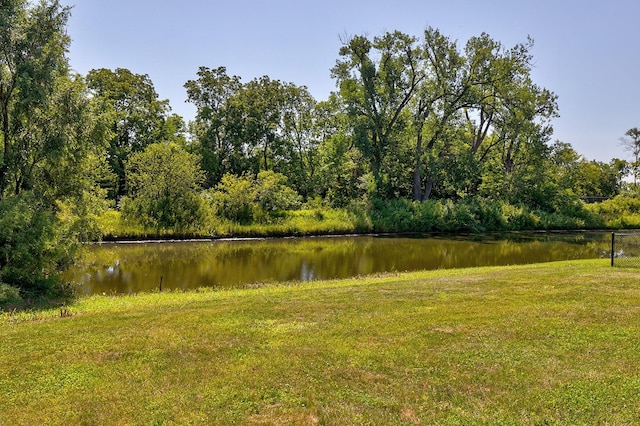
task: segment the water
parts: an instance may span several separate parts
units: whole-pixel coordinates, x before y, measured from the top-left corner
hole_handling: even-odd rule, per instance
[[[163,289],[195,289],[201,287],[220,287],[243,286],[255,283],[342,278],[385,272],[534,263],[551,261],[594,258],[606,256],[611,235],[607,233],[543,234],[513,234],[505,236],[475,237],[384,237],[374,236],[299,238],[233,241],[129,243],[106,243],[87,246],[84,250],[83,259],[66,272],[65,278],[73,282],[81,294],[123,294],[156,290],[162,285]]]

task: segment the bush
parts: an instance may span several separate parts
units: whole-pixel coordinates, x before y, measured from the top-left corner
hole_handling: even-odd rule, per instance
[[[257,175],[256,202],[266,211],[272,211],[295,210],[300,208],[302,197],[293,190],[287,186],[287,177],[281,174],[270,171],[262,171]]]
[[[369,212],[375,230],[379,232],[469,232],[512,231],[542,229],[561,229],[598,228],[603,226],[602,219],[586,208],[580,200],[569,199],[555,212],[533,211],[525,206],[515,206],[502,201],[483,198],[469,198],[456,201],[450,200],[428,200],[423,203],[400,199],[388,201],[376,200],[372,202]]]
[[[0,282],[0,307],[10,305],[19,304],[22,300],[20,293],[18,288],[5,284]]]
[[[255,194],[255,185],[253,179],[250,175],[246,175],[238,177],[231,174],[225,174],[222,178],[215,191],[209,193],[216,214],[226,219],[239,223],[250,223],[253,219],[253,214]]]
[[[640,228],[640,198],[636,197],[633,193],[623,193],[612,199],[604,201],[600,203],[589,204],[585,207],[592,215],[598,217],[606,227],[614,229],[635,228]]]
[[[125,165],[131,198],[123,199],[122,206],[123,218],[135,221],[145,226],[153,228],[157,231],[168,229],[182,232],[195,229],[202,225],[204,214],[202,201],[198,194],[204,175],[199,166],[199,158],[173,143],[160,143],[147,146],[144,151],[133,154]]]
[[[252,223],[252,221],[267,222],[274,218],[281,216],[284,210],[295,210],[301,207],[301,198],[294,190],[287,186],[287,179],[284,175],[270,171],[261,171],[256,178],[247,174],[239,177],[229,174],[224,175],[214,192],[209,192],[209,197],[217,214],[225,219],[242,224]]]
[[[56,214],[55,207],[47,205],[30,193],[26,192],[18,196],[10,196],[0,201],[0,261],[0,281],[20,290],[21,294],[31,294],[44,295],[57,291],[61,286],[57,273],[71,263],[77,246],[75,241],[63,233],[63,227]]]

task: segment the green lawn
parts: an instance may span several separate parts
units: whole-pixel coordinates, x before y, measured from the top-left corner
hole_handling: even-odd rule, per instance
[[[235,290],[148,294],[126,297],[90,297],[62,310],[0,314],[0,425],[81,424],[129,425],[182,424],[465,424],[634,424],[640,422],[640,270],[610,268],[606,259],[524,266],[411,273]]]

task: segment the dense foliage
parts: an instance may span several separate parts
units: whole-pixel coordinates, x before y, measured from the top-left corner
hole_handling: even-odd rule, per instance
[[[131,155],[126,164],[126,174],[128,178],[128,191],[131,197],[123,203],[123,212],[129,220],[154,228],[158,233],[161,229],[172,228],[181,232],[199,224],[203,219],[202,199],[197,194],[204,176],[198,166],[199,161],[197,156],[186,151],[173,143],[166,144],[158,143],[149,145],[142,151]]]
[[[212,236],[233,234],[258,235],[372,231],[446,232],[624,226],[639,224],[632,215],[621,221],[616,209],[623,205],[632,211],[640,141],[638,129],[629,129],[623,142],[633,155],[632,163],[613,158],[609,163],[585,160],[567,142],[551,141],[551,120],[558,116],[557,96],[531,79],[533,40],[507,47],[484,33],[470,39],[463,46],[431,27],[419,37],[395,31],[372,37],[360,35],[344,40],[331,73],[339,89],[325,100],[315,100],[306,87],[263,76],[244,83],[240,76],[230,75],[225,67],[200,67],[194,78],[184,84],[188,101],[196,107],[195,119],[188,123],[172,112],[168,101],[160,99],[149,76],[124,69],[93,69],[85,76],[72,74],[66,54],[70,42],[65,30],[70,11],[57,0],[8,0],[0,10],[0,243],[0,302],[27,294],[54,288],[56,272],[71,259],[74,243],[103,237],[178,235]],[[583,202],[617,197],[612,203],[586,207]],[[623,181],[630,171],[635,183]]]

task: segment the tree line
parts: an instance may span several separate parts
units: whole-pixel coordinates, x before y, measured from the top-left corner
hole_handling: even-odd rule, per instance
[[[119,211],[126,220],[157,228],[186,229],[207,218],[206,205],[214,206],[213,213],[237,221],[256,219],[246,206],[255,205],[264,213],[301,207],[304,203],[333,208],[376,206],[401,199],[420,204],[433,200],[492,200],[554,213],[582,196],[613,197],[623,188],[626,173],[637,169],[637,155],[633,164],[616,158],[607,163],[586,160],[566,142],[552,141],[552,120],[558,116],[557,95],[532,81],[533,39],[508,48],[484,33],[470,39],[462,46],[433,27],[418,37],[395,31],[372,37],[360,35],[344,39],[331,73],[338,89],[325,100],[315,100],[306,87],[264,76],[246,82],[223,67],[200,67],[192,80],[185,82],[186,100],[197,108],[195,118],[189,122],[172,112],[168,101],[160,99],[149,76],[124,69],[93,69],[84,76],[73,73],[66,55],[71,41],[65,31],[71,10],[56,0],[6,0],[0,12],[0,281],[25,289],[49,288],[57,270],[73,259],[72,242],[100,239],[101,231],[94,218],[108,210]]]

